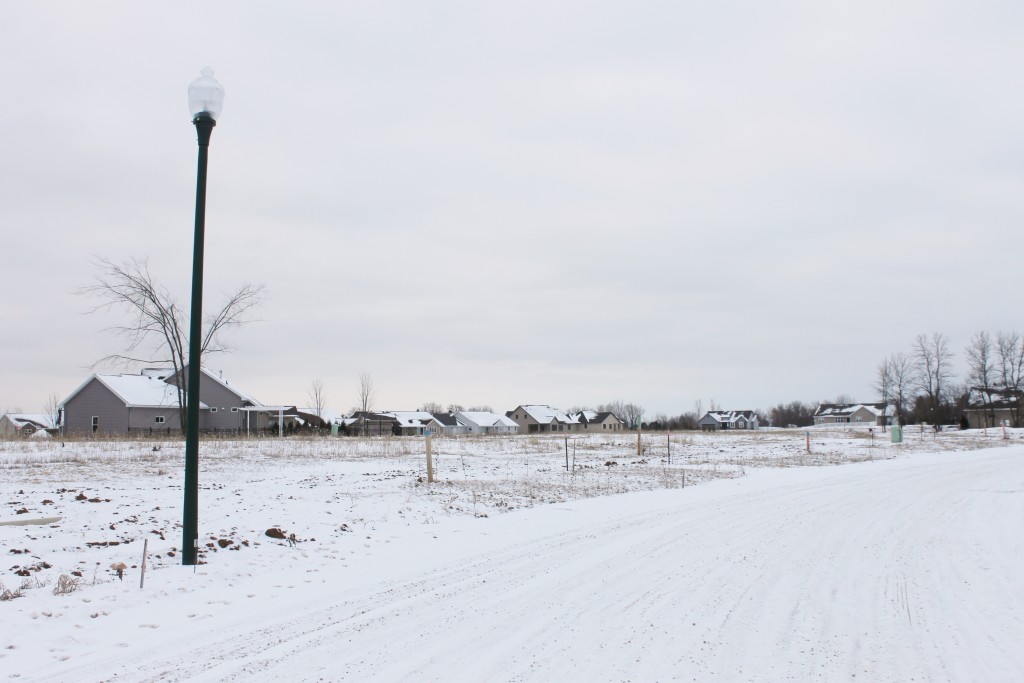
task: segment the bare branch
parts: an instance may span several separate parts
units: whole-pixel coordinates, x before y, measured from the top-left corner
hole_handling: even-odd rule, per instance
[[[189,317],[167,289],[157,284],[150,273],[147,259],[132,259],[120,264],[106,258],[96,258],[93,263],[99,271],[94,283],[80,289],[80,293],[99,301],[89,312],[108,312],[115,310],[128,314],[128,321],[106,328],[124,339],[124,352],[103,357],[96,365],[106,362],[160,364],[170,364],[174,377],[181,377],[188,360],[187,356]],[[265,298],[263,285],[245,285],[230,296],[217,312],[207,317],[201,345],[203,354],[226,351],[227,347],[219,341],[218,334],[224,330],[248,322],[247,314]],[[184,382],[177,381],[178,401],[184,429]]]

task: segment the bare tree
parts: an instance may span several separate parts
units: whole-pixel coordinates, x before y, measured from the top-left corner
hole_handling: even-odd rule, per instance
[[[888,361],[888,368],[890,385],[889,391],[895,406],[898,424],[905,424],[905,416],[907,405],[916,382],[916,374],[912,360],[904,353],[900,352],[892,355]]]
[[[999,379],[1003,389],[1009,399],[1013,415],[1014,426],[1018,427],[1021,423],[1022,402],[1024,398],[1021,394],[1024,387],[1024,338],[1016,331],[1008,333],[998,332],[996,340],[996,352],[998,357]]]
[[[323,420],[323,416],[326,406],[327,401],[323,383],[320,379],[313,381],[307,396],[309,401],[310,406],[317,417]]]
[[[49,420],[52,427],[59,427],[58,423],[60,418],[60,397],[55,393],[51,393],[48,398],[44,406],[44,413]]]
[[[446,412],[451,413],[461,412],[465,410],[465,409],[462,405],[458,404],[451,403],[446,407]]]
[[[948,338],[944,334],[935,332],[929,337],[924,334],[919,334],[913,345],[913,356],[917,374],[918,387],[925,397],[933,424],[938,424],[945,394],[951,380],[951,368],[953,355],[949,348]]]
[[[623,406],[624,412],[624,417],[630,429],[640,429],[642,424],[642,418],[644,413],[644,409],[640,405],[632,403],[628,403]]]
[[[626,414],[626,404],[620,400],[602,404],[596,406],[595,411],[600,413],[605,412],[611,413],[624,422],[628,422]]]
[[[890,358],[885,358],[876,370],[876,380],[873,388],[878,394],[882,403],[887,406],[892,398],[892,386],[893,382],[891,364],[892,362]]]
[[[366,435],[366,413],[373,408],[374,395],[374,391],[372,379],[368,372],[360,372],[358,383],[358,405],[361,416],[361,425],[363,434]]]
[[[419,410],[421,412],[426,412],[431,414],[444,412],[443,407],[440,403],[436,402],[425,402]]]
[[[994,384],[997,380],[997,369],[995,365],[996,361],[992,342],[989,333],[982,331],[973,336],[965,352],[968,363],[968,393],[972,388],[977,390],[982,394],[984,403],[988,406],[988,412],[986,426],[994,426],[995,420],[993,401]]]
[[[694,403],[694,413],[699,420],[704,417],[703,400],[699,398],[697,398]]]
[[[815,405],[799,401],[792,401],[788,404],[782,403],[769,409],[767,422],[776,427],[786,427],[790,426],[799,427],[809,426],[814,424]]]
[[[122,364],[169,364],[175,378],[181,427],[185,430],[185,384],[183,370],[187,362],[189,316],[168,290],[153,279],[146,259],[135,259],[120,263],[100,257],[94,262],[99,271],[94,284],[83,288],[80,292],[98,299],[100,303],[89,312],[118,309],[129,313],[129,322],[108,328],[125,339],[124,353],[108,355],[93,365],[111,362]],[[245,284],[229,296],[221,307],[212,314],[205,316],[201,348],[201,356],[229,351],[229,347],[219,337],[226,330],[249,322],[248,314],[264,300],[264,285]]]

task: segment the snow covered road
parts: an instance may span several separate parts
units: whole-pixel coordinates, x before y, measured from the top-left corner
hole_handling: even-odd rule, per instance
[[[753,471],[743,479],[718,481],[687,489],[640,493],[536,508],[486,520],[469,520],[463,532],[434,538],[397,539],[377,561],[376,575],[316,588],[298,587],[290,598],[225,611],[215,618],[189,620],[173,613],[195,609],[183,603],[160,617],[127,612],[110,622],[135,633],[146,619],[164,619],[160,631],[62,662],[45,663],[17,680],[205,681],[1024,681],[1024,534],[1024,447],[961,453],[919,454],[895,460],[832,467]]]

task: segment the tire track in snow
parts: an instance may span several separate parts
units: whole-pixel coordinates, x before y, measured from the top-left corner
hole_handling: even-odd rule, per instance
[[[184,638],[133,655],[132,668],[115,666],[113,657],[69,668],[50,679],[245,681],[284,680],[422,681],[791,680],[909,680],[1006,681],[1022,678],[1024,660],[1017,652],[1024,599],[1011,578],[988,577],[986,571],[1008,572],[1024,555],[1018,531],[1024,480],[1019,449],[825,470],[792,485],[750,490],[696,504],[682,494],[676,507],[589,525],[493,551],[375,591],[341,592],[293,608],[297,611],[226,624],[219,632]]]

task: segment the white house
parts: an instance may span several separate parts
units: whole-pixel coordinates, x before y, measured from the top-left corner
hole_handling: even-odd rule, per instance
[[[819,405],[813,417],[815,425],[832,424],[855,424],[877,426],[893,424],[895,415],[895,406],[880,402],[878,403],[827,404]]]
[[[482,434],[515,434],[520,430],[517,422],[506,416],[490,412],[468,411],[459,411],[454,414],[456,419],[462,424],[468,428],[469,433]]]

